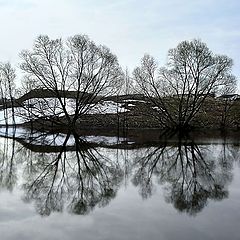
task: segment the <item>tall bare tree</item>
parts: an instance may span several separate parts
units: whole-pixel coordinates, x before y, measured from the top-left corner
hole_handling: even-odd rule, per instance
[[[40,115],[50,115],[51,122],[54,116],[55,121],[60,122],[60,117],[64,116],[70,128],[74,128],[77,121],[81,116],[85,114],[104,97],[115,92],[121,83],[122,76],[122,72],[117,60],[116,56],[112,54],[108,48],[104,46],[98,46],[85,35],[77,35],[69,38],[66,42],[61,39],[52,40],[47,36],[39,36],[34,43],[33,50],[31,51],[24,50],[21,54],[22,61],[21,68],[26,74],[28,80],[40,89],[50,91],[55,99],[48,99],[44,98],[40,102],[41,107],[39,107],[39,102],[33,102],[31,106],[37,105],[36,118]],[[73,101],[69,101],[69,93],[71,93]],[[42,110],[41,114],[38,110]]]
[[[9,117],[12,117],[12,123],[15,124],[14,103],[14,97],[16,88],[15,83],[16,73],[15,75],[15,70],[8,61],[7,63],[0,63],[0,91],[1,99],[2,109],[4,109],[4,116],[6,125],[10,124],[9,123]],[[11,114],[9,115],[8,107],[9,108],[11,108]]]
[[[168,61],[166,67],[159,68],[156,60],[149,55],[145,55],[141,61],[141,65],[134,70],[133,74],[140,90],[152,102],[154,106],[153,108],[160,123],[165,127],[184,129],[189,127],[192,121],[201,108],[207,97],[211,94],[216,94],[228,91],[228,92],[233,91],[236,85],[236,78],[231,74],[232,60],[224,55],[217,55],[212,53],[207,46],[207,45],[199,40],[195,40],[191,41],[183,41],[175,48],[168,51]]]

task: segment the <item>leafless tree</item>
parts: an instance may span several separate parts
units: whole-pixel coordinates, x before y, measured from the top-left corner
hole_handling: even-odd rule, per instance
[[[184,129],[189,127],[192,121],[203,105],[207,97],[211,94],[217,94],[228,91],[232,92],[236,85],[236,78],[231,74],[232,60],[226,56],[213,54],[209,49],[206,44],[197,39],[192,41],[183,41],[175,48],[168,51],[168,61],[166,67],[159,68],[156,60],[149,55],[145,55],[141,61],[141,65],[134,70],[133,74],[138,86],[139,90],[145,94],[145,95],[153,105],[154,112],[160,123],[165,127]]]
[[[238,95],[236,94],[230,94],[228,95],[223,95],[218,98],[218,102],[219,108],[217,109],[219,114],[220,114],[220,124],[221,130],[224,130],[229,127],[234,127],[232,126],[238,127],[239,111],[239,102]]]
[[[74,129],[76,123],[79,118],[86,113],[107,95],[112,94],[117,91],[122,79],[122,71],[118,64],[117,57],[111,53],[107,47],[103,46],[98,46],[85,35],[77,35],[69,38],[66,42],[61,39],[52,40],[47,36],[39,36],[34,43],[33,49],[30,51],[25,50],[20,54],[23,61],[20,67],[26,74],[28,81],[39,89],[50,91],[55,97],[50,99],[43,98],[40,103],[33,100],[31,104],[33,108],[37,110],[37,112],[32,111],[32,116],[36,117],[43,116],[50,116],[49,120],[61,123],[60,119],[63,115],[69,127]],[[72,101],[69,101],[68,93],[72,94]]]
[[[9,123],[8,121],[10,116],[11,118],[12,116],[12,124],[15,124],[14,109],[14,97],[16,88],[15,83],[16,73],[15,75],[15,70],[8,61],[7,63],[0,63],[0,90],[1,100],[2,110],[4,110],[4,116],[6,125],[10,124]],[[9,117],[9,113],[8,108],[11,108],[11,113]]]

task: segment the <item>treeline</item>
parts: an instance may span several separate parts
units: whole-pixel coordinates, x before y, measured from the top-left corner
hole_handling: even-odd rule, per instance
[[[85,116],[88,111],[104,99],[125,94],[138,94],[151,103],[151,109],[155,109],[154,117],[162,128],[185,130],[191,128],[192,124],[202,110],[208,96],[231,93],[236,90],[236,78],[232,75],[231,70],[233,63],[231,59],[224,55],[218,55],[211,52],[205,43],[199,40],[185,41],[178,44],[176,48],[170,49],[168,53],[168,60],[165,66],[159,66],[156,59],[147,54],[143,56],[139,66],[135,68],[132,74],[123,71],[119,64],[116,56],[105,46],[97,45],[85,35],[76,35],[64,41],[60,39],[51,39],[47,36],[39,36],[35,41],[32,49],[22,51],[20,68],[24,73],[21,89],[16,89],[15,84],[16,77],[15,70],[10,63],[1,63],[0,68],[0,89],[2,109],[11,108],[14,123],[15,107],[22,107],[27,120],[36,119],[46,113],[45,120],[54,122],[59,125],[63,124],[68,126],[70,130],[75,131],[77,121]],[[5,122],[8,123],[8,112],[4,111]],[[229,102],[226,101],[226,113],[230,108]],[[30,101],[38,96],[38,102]],[[69,111],[69,99],[71,99],[71,111]],[[64,115],[64,121],[61,120]]]

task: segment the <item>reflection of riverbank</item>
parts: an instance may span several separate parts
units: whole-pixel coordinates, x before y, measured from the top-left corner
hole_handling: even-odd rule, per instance
[[[162,131],[158,129],[129,129],[123,132],[110,131],[107,129],[87,129],[75,131],[80,140],[88,142],[89,147],[100,147],[126,149],[131,149],[154,146],[158,147],[163,146],[170,146],[179,145],[179,138],[184,145],[193,142],[199,145],[213,145],[229,144],[240,145],[240,131],[230,131],[224,132],[216,130],[202,131],[191,131],[186,135],[180,136],[178,133]],[[43,132],[24,127],[0,127],[0,137],[12,138],[33,151],[50,151],[57,152],[61,147],[67,135],[69,135],[68,141],[66,144],[66,151],[72,151],[75,147],[75,142],[73,133],[65,132],[52,133],[51,131],[47,131]]]

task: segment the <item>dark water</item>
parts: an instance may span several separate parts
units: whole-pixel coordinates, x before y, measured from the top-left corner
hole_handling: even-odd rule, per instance
[[[15,140],[4,137],[0,138],[0,227],[1,239],[105,239],[161,239],[165,240],[178,239],[239,239],[240,230],[240,148],[237,139],[207,139],[195,141],[187,139],[177,139],[157,144],[148,144],[136,145],[132,142],[124,145],[126,139],[119,139],[107,137],[87,137],[83,138],[76,136],[46,136],[40,134],[30,135],[20,131],[17,135]]]

